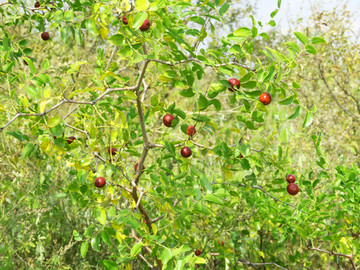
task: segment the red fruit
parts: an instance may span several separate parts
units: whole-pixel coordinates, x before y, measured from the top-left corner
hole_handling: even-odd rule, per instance
[[[295,195],[299,192],[299,188],[296,184],[292,183],[290,183],[289,185],[288,183],[287,190],[290,195]]]
[[[220,246],[224,246],[224,242],[220,239],[219,238],[218,243]]]
[[[170,114],[166,114],[163,118],[163,122],[165,126],[170,127],[171,127],[171,124],[174,119],[174,116]]]
[[[195,250],[195,255],[198,256],[202,255],[201,254],[201,251],[198,249]]]
[[[106,182],[105,178],[101,177],[97,177],[99,178],[96,178],[94,183],[97,188],[101,188],[105,186]]]
[[[34,6],[35,8],[39,8],[40,7],[40,3],[37,1],[36,1]]]
[[[294,183],[295,181],[296,180],[294,175],[290,174],[288,176],[287,174],[286,181],[289,183]]]
[[[192,152],[190,148],[188,147],[184,147],[181,149],[181,153],[182,157],[187,158],[191,156],[192,154]]]
[[[230,90],[232,92],[236,91],[237,90],[233,87],[236,86],[238,90],[240,87],[240,82],[239,80],[235,78],[232,78],[227,81],[229,82],[231,86],[232,87],[227,89]]]
[[[147,18],[140,27],[140,29],[142,32],[146,31],[150,28],[151,24],[149,20]]]
[[[122,19],[123,24],[126,25],[128,24],[128,20],[126,16],[123,16]]]
[[[68,137],[67,142],[69,144],[71,144],[74,140],[75,142],[76,138],[72,136],[70,137]]]
[[[118,150],[117,148],[110,148],[109,146],[108,151],[108,153],[112,155],[116,155]]]
[[[41,37],[44,41],[49,39],[50,37],[49,33],[47,32],[42,32],[41,35]]]
[[[266,92],[265,92],[261,94],[259,98],[260,102],[264,104],[264,105],[268,105],[271,101],[272,98],[271,97],[270,93]]]
[[[187,127],[186,133],[190,136],[191,136],[195,135],[196,131],[196,130],[195,126],[190,125],[190,126]]]
[[[140,163],[136,163],[134,167],[134,170],[137,171],[138,165]],[[142,173],[145,168],[144,164],[142,167]]]

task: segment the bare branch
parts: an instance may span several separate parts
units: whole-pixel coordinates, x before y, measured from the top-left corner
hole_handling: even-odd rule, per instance
[[[264,189],[260,186],[251,186],[252,189],[256,189],[260,190],[273,199],[277,202],[280,202],[284,204],[292,207],[306,214],[308,214],[308,213],[300,209],[294,205],[286,202],[282,201],[271,194]],[[245,187],[247,186],[243,184],[239,184],[239,186]]]
[[[281,266],[277,264],[272,262],[270,263],[253,263],[243,260],[239,259],[237,262],[237,264],[241,264],[248,265],[255,267],[255,268],[260,267],[267,265],[272,265],[284,270],[288,270],[288,269]]]
[[[312,247],[308,246],[308,250],[312,250],[324,253],[331,255],[343,257],[345,257],[349,259],[352,265],[352,269],[355,270],[358,268],[356,266],[353,259],[353,255],[352,254],[350,255],[339,253],[331,251],[327,251],[322,249],[320,249],[316,247]]]
[[[151,223],[153,223],[159,220],[160,220],[165,217],[165,215],[161,215],[161,216],[155,218],[151,220]]]

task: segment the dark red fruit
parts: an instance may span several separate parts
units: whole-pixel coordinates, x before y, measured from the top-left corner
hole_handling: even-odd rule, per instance
[[[40,7],[40,3],[37,1],[36,1],[34,6],[35,8],[39,8]]]
[[[136,163],[134,167],[134,170],[137,171],[138,165],[138,163]],[[145,167],[143,164],[142,168],[142,172],[145,168]]]
[[[232,87],[227,89],[230,90],[232,92],[236,91],[235,87],[237,87],[238,90],[240,87],[240,82],[239,80],[235,78],[232,78],[227,81],[229,82],[231,86]]]
[[[126,25],[128,24],[128,20],[126,16],[123,16],[122,19],[123,24]]]
[[[219,238],[218,243],[220,246],[224,246],[224,242],[220,239]]]
[[[151,24],[149,20],[147,18],[140,27],[140,29],[142,32],[146,31],[150,28]]]
[[[270,103],[272,99],[271,95],[269,94],[271,93],[265,92],[261,94],[259,98],[260,102],[264,104],[265,105],[271,104]]]
[[[290,183],[289,185],[288,183],[287,190],[290,195],[295,195],[299,192],[299,188],[296,184],[292,183]]]
[[[190,126],[187,127],[186,133],[190,136],[191,136],[195,135],[196,131],[196,130],[195,126],[190,125]]]
[[[174,119],[174,116],[170,114],[166,114],[163,118],[163,122],[165,126],[170,127],[171,127],[171,124]]]
[[[117,148],[110,148],[109,146],[108,151],[108,153],[112,155],[116,155],[118,150]]]
[[[201,254],[201,251],[198,249],[195,250],[195,255],[198,256],[202,255]]]
[[[49,39],[50,37],[49,33],[47,32],[42,32],[41,35],[41,37],[44,41]]]
[[[105,186],[106,182],[105,178],[101,177],[97,177],[99,178],[96,178],[94,183],[97,188],[101,188]]]
[[[287,174],[286,181],[289,183],[294,183],[295,181],[296,180],[294,175],[290,174],[288,176]]]
[[[181,153],[182,157],[187,158],[191,156],[192,154],[192,152],[190,148],[188,147],[184,147],[181,149]]]
[[[75,142],[76,138],[72,136],[70,137],[68,137],[67,142],[69,144],[71,144],[74,140]]]

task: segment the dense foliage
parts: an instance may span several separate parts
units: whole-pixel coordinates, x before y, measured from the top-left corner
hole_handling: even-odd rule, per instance
[[[296,31],[289,36],[262,31],[265,26],[276,26],[274,21],[259,22],[251,14],[251,5],[245,3],[242,9],[220,0],[197,2],[175,0],[99,1],[40,1],[37,8],[31,2],[13,1],[1,4],[0,47],[0,152],[0,269],[245,269],[249,267],[269,269],[355,269],[359,261],[359,176],[357,127],[359,116],[358,44],[349,40],[339,24],[346,28],[346,14],[321,14],[314,18],[316,27]],[[293,196],[287,193],[287,174],[294,174],[300,192]],[[271,102],[266,106],[258,100],[263,92],[271,93]],[[229,78],[240,80],[240,89],[230,87]],[[190,124],[196,127],[194,137],[187,130]],[[247,15],[240,26],[236,18]],[[320,26],[324,20],[331,31]],[[150,20],[150,28],[143,24],[145,20]],[[163,120],[167,113],[175,117]]]

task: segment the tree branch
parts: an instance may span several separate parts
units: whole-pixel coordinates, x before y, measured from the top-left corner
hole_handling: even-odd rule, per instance
[[[240,264],[249,265],[255,267],[255,268],[260,267],[267,265],[272,265],[284,270],[288,270],[288,269],[281,266],[277,264],[272,262],[270,263],[253,263],[240,259],[235,263]]]
[[[350,255],[339,253],[334,252],[332,251],[328,251],[321,249],[320,249],[316,247],[312,247],[308,246],[308,250],[312,250],[324,253],[331,255],[343,257],[345,257],[349,259],[352,265],[352,269],[355,270],[356,270],[357,267],[356,266],[353,259],[353,255],[352,254]]]
[[[282,201],[271,194],[265,190],[260,186],[251,186],[252,189],[256,189],[260,190],[268,196],[275,200],[276,202],[280,202],[284,204],[292,207],[306,214],[308,214],[308,213],[300,209],[294,205],[286,202]],[[243,184],[239,184],[239,186],[246,187],[247,187],[247,186]]]

